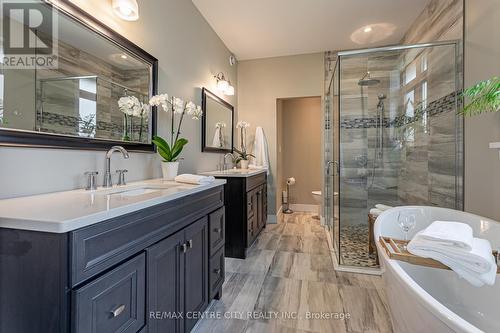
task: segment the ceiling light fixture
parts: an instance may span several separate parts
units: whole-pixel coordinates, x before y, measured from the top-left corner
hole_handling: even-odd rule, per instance
[[[122,59],[127,59],[128,58],[127,55],[123,54],[120,56]]]
[[[217,80],[217,89],[222,92],[226,95],[230,96],[234,95],[235,91],[234,87],[229,83],[231,82],[227,80],[222,72],[213,77]]]
[[[366,27],[365,27],[363,31],[366,33],[368,33],[372,31],[372,27],[368,26]]]
[[[124,20],[131,21],[135,21],[139,19],[139,11],[138,4],[136,0],[112,0],[112,7],[115,12],[117,16]]]

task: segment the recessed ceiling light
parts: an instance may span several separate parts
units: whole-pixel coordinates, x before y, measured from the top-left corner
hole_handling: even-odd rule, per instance
[[[350,37],[353,42],[360,45],[366,45],[376,43],[384,40],[393,35],[397,27],[393,24],[384,22],[382,23],[374,23],[369,25],[363,26],[359,28],[352,33]]]
[[[139,19],[139,10],[138,5],[136,0],[112,0],[112,6],[117,16],[124,20],[131,21],[135,21]]]
[[[124,54],[123,53],[120,57],[123,59],[127,59],[128,57]]]

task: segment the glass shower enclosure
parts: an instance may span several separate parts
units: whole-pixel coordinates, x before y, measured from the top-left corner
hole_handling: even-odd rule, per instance
[[[340,52],[333,57],[331,53],[327,53],[331,71],[326,70],[325,119],[325,219],[330,231],[339,267],[376,269],[378,265],[374,239],[370,239],[371,227],[368,216],[371,210],[378,205],[394,206],[405,205],[427,205],[445,207],[461,210],[463,205],[463,120],[458,114],[461,102],[459,94],[462,88],[461,42],[447,42]]]

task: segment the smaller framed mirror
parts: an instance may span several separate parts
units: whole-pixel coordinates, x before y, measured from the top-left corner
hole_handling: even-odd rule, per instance
[[[202,126],[202,152],[214,152],[218,153],[231,152],[233,151],[234,108],[233,106],[205,88],[202,88],[202,107],[203,111]]]

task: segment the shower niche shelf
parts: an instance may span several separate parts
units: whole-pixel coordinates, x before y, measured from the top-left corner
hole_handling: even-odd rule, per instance
[[[390,258],[396,260],[409,263],[415,265],[423,266],[433,268],[452,270],[447,266],[440,262],[435,260],[414,255],[408,252],[405,248],[409,241],[400,240],[387,237],[380,237],[379,242],[382,247]],[[492,253],[496,259],[497,257],[498,251],[493,251]],[[497,274],[500,274],[500,266],[497,270]]]

